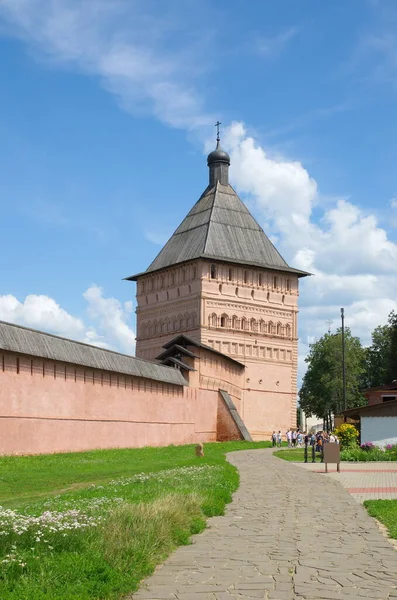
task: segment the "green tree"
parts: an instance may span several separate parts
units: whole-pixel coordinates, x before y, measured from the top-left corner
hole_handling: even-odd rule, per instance
[[[373,387],[390,383],[397,378],[397,313],[393,310],[389,315],[387,324],[376,327],[372,334],[372,344],[366,351],[366,387]]]
[[[326,427],[330,425],[331,415],[337,413],[344,408],[343,403],[342,347],[341,328],[334,334],[326,334],[316,342],[310,345],[310,352],[306,359],[308,366],[299,395],[300,399],[300,405],[307,415],[315,415],[325,421]],[[346,395],[346,404],[348,408],[362,405],[366,402],[360,391],[363,386],[366,369],[366,354],[358,337],[352,336],[350,329],[346,327],[345,334]]]

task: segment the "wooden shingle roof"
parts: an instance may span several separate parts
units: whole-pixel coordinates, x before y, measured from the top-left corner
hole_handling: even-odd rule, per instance
[[[87,344],[2,321],[0,321],[0,349],[50,360],[60,361],[76,365],[144,378],[176,385],[188,385],[186,380],[178,369],[170,367]]]
[[[203,258],[253,266],[293,273],[303,277],[310,273],[291,268],[283,258],[233,189],[229,184],[224,185],[217,181],[216,185],[207,188],[157,256],[145,272],[126,278],[130,280],[135,280],[141,275],[163,269],[180,263],[199,258]]]

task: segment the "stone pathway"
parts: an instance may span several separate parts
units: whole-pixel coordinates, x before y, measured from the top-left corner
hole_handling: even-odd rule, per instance
[[[329,472],[327,476],[336,480],[352,494],[354,498],[360,502],[369,499],[397,499],[397,466],[396,462],[380,462],[354,463],[342,462],[340,465],[340,473],[336,473],[336,465],[329,465]],[[324,464],[318,462],[314,464],[310,462],[308,463],[293,463],[296,465],[310,471],[325,474]]]
[[[233,599],[310,600],[397,599],[397,553],[362,507],[334,480],[300,468],[272,456],[272,450],[255,450],[228,454],[229,461],[239,469],[241,483],[224,517],[210,518],[208,530],[194,537],[192,546],[179,547],[169,558],[142,586],[131,598],[135,600],[227,600]]]

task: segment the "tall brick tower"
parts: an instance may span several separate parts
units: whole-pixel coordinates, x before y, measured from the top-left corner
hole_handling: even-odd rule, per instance
[[[281,256],[229,183],[230,156],[221,148],[218,135],[216,149],[208,155],[209,185],[169,240],[145,272],[126,278],[137,282],[137,337],[136,356],[154,361],[161,352],[163,345],[181,333],[235,359],[246,365],[242,409],[245,423],[254,439],[262,439],[281,422],[287,426],[296,426],[297,356],[298,279],[309,274],[290,267]]]

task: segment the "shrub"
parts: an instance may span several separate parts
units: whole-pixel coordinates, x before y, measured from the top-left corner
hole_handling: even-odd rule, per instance
[[[363,444],[362,443],[360,447],[362,450],[369,451],[373,450],[375,447],[375,445],[371,442],[367,442]]]
[[[393,444],[388,444],[385,449],[385,453],[390,457],[390,460],[397,460],[397,444],[391,445]]]
[[[373,448],[365,449],[361,447],[352,447],[342,450],[341,455],[341,460],[345,461],[356,462],[365,462],[386,461],[390,461],[394,460],[393,456],[389,453],[376,446],[373,445]]]
[[[356,447],[357,445],[357,439],[359,434],[356,427],[353,425],[345,423],[336,428],[334,432],[337,436],[340,442],[342,449]]]

